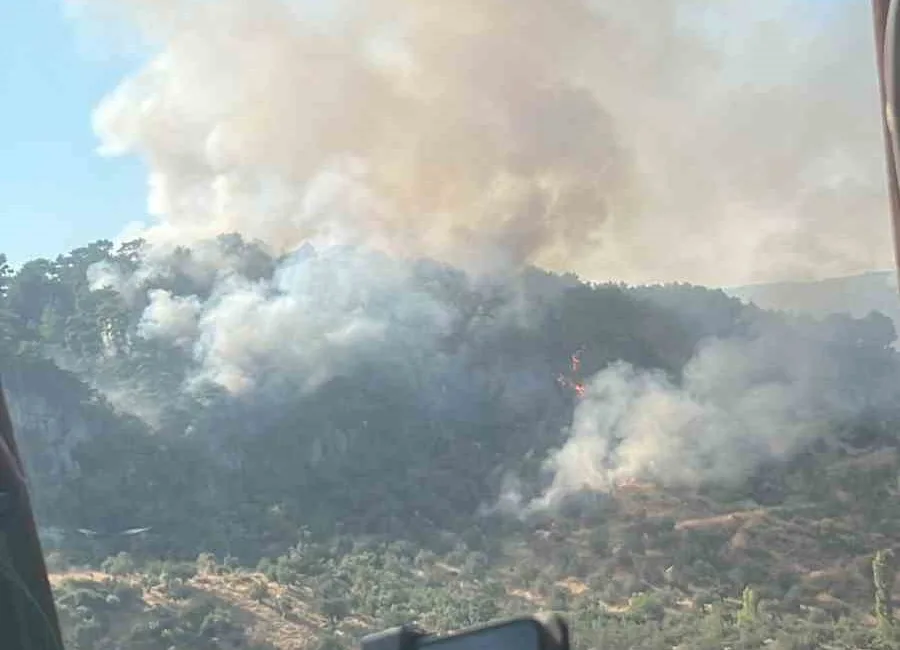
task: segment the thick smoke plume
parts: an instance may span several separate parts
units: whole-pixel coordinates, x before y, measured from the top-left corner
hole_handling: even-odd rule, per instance
[[[896,337],[889,318],[875,314],[856,322],[838,317],[819,322],[800,322],[788,327],[763,327],[755,336],[712,339],[701,346],[675,382],[662,372],[639,370],[626,363],[615,363],[592,377],[575,411],[568,440],[545,462],[553,481],[540,497],[530,502],[530,510],[552,506],[581,491],[610,492],[636,479],[668,487],[691,488],[712,485],[739,486],[765,464],[787,460],[816,442],[837,443],[864,420],[876,421],[886,413],[895,411],[897,370],[885,352]],[[522,495],[513,484],[499,506],[521,508]]]
[[[193,355],[193,385],[211,382],[234,394],[260,390],[288,377],[303,390],[315,390],[342,374],[406,374],[448,396],[448,377],[474,386],[475,339],[504,344],[504,326],[532,322],[535,305],[512,301],[506,311],[471,326],[464,300],[448,300],[408,259],[435,259],[469,270],[481,283],[497,282],[529,264],[600,280],[684,280],[716,285],[843,274],[890,264],[880,125],[869,13],[860,3],[831,3],[813,16],[809,0],[360,0],[355,2],[282,0],[89,0],[83,7],[129,21],[155,54],[99,106],[94,119],[106,153],[140,155],[150,168],[148,244],[136,269],[93,268],[93,286],[115,288],[130,301],[148,301],[137,332],[144,338],[168,340]],[[622,479],[645,478],[677,486],[740,479],[768,460],[786,457],[863,404],[849,396],[827,345],[764,332],[755,337],[711,341],[676,379],[616,363],[592,378],[576,410],[569,440],[547,462],[553,485],[534,505],[544,506],[580,489],[606,490]],[[276,271],[204,242],[224,233],[239,233],[281,256]],[[203,288],[190,294],[159,286],[147,297],[148,281],[180,275]],[[493,371],[526,378],[520,367]]]
[[[822,364],[816,364],[772,340],[741,341],[717,340],[700,351],[685,368],[683,382],[678,386],[660,373],[638,371],[627,364],[616,364],[595,376],[590,382],[583,402],[576,408],[570,439],[547,463],[555,471],[553,483],[544,499],[550,502],[581,489],[610,491],[618,484],[636,478],[670,486],[693,487],[709,484],[739,484],[764,462],[785,458],[829,431],[844,399],[837,391],[816,395],[809,392],[830,388],[827,381],[815,374]],[[829,403],[815,405],[815,398]],[[789,352],[789,357],[774,356]]]
[[[193,348],[200,370],[194,381],[211,381],[235,393],[245,392],[259,383],[287,377],[296,378],[305,390],[314,390],[338,374],[386,363],[402,366],[414,363],[417,348],[425,354],[433,353],[437,339],[446,335],[452,322],[448,308],[415,284],[410,268],[378,254],[356,254],[342,250],[332,250],[325,254],[292,258],[283,264],[272,279],[252,282],[236,275],[217,284],[211,296],[201,307],[195,300],[162,296],[145,311],[143,323],[148,334],[181,342],[184,330],[194,330]]]
[[[156,289],[149,293],[150,304],[145,310],[138,328],[138,333],[145,338],[166,337],[179,347],[191,345],[197,333],[197,320],[200,309],[199,301],[193,296],[187,298],[175,296],[163,289]]]
[[[890,264],[870,16],[861,3],[835,3],[813,9],[807,0],[629,0],[507,0],[318,2],[295,0],[86,0],[75,5],[129,21],[156,55],[102,103],[95,124],[108,154],[138,154],[150,167],[150,240],[178,242],[234,231],[289,251],[304,241],[361,244],[393,253],[428,256],[480,271],[531,263],[601,279],[614,278],[632,282],[679,279],[711,284],[836,275]]]
[[[255,246],[236,243],[227,237],[164,255],[155,247],[130,270],[114,262],[96,265],[89,270],[93,289],[113,289],[141,313],[135,332],[138,338],[174,346],[189,357],[191,369],[185,387],[197,389],[213,384],[234,395],[264,392],[280,386],[309,393],[338,377],[358,374],[396,377],[406,385],[422,385],[421,400],[427,401],[451,376],[473,370],[479,349],[489,348],[514,330],[524,331],[539,321],[541,289],[532,287],[526,297],[519,278],[494,276],[476,280],[453,268],[426,260],[412,261],[354,247],[330,247],[320,251],[308,245],[274,262]],[[555,279],[550,300],[558,298],[567,281]],[[471,375],[466,380],[474,391],[483,386]],[[546,383],[552,385],[552,374],[545,368]],[[503,374],[505,369],[493,368],[491,374]]]

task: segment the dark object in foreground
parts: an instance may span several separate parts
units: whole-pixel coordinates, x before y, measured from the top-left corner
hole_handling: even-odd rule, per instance
[[[62,650],[60,629],[28,493],[24,469],[14,437],[8,408],[0,385],[0,643],[5,650]]]
[[[876,53],[883,125],[890,210],[892,221],[895,259],[900,273],[900,174],[898,174],[898,161],[900,161],[900,133],[897,128],[896,108],[900,99],[900,0],[872,0],[874,13]]]
[[[565,621],[560,615],[550,614],[501,620],[444,635],[431,635],[413,626],[403,626],[363,637],[360,650],[569,650],[569,631]]]

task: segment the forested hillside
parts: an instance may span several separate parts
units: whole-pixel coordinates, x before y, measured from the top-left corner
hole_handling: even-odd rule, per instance
[[[900,460],[896,451],[900,385],[892,322],[882,314],[809,318],[764,311],[703,287],[597,285],[535,269],[476,277],[431,261],[394,259],[355,248],[311,249],[276,258],[264,246],[230,236],[164,251],[100,241],[52,260],[34,260],[15,270],[0,263],[0,371],[11,401],[71,648],[207,648],[228,639],[237,647],[347,647],[364,631],[411,618],[441,630],[504,614],[553,607],[571,614],[580,648],[757,647],[773,642],[784,648],[893,646],[892,549],[900,529]]]

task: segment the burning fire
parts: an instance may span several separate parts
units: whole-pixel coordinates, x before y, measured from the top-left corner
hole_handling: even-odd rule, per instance
[[[570,366],[571,376],[566,376],[561,374],[557,377],[557,381],[560,386],[570,389],[580,398],[585,396],[586,391],[586,386],[583,381],[580,374],[581,364],[581,356],[584,349],[580,349],[570,356]]]
[[[580,369],[581,361],[580,356],[581,358],[582,350],[580,350],[571,356],[571,369],[573,373],[578,373]]]

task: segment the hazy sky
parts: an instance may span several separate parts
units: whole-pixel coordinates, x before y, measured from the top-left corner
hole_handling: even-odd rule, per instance
[[[99,238],[114,238],[131,222],[144,220],[146,208],[145,175],[138,161],[128,158],[103,159],[95,153],[98,142],[91,125],[91,113],[97,104],[135,65],[120,55],[104,55],[100,48],[88,46],[90,40],[66,14],[64,0],[27,0],[14,3],[14,9],[0,23],[0,54],[4,63],[0,70],[0,86],[4,100],[0,105],[0,250],[17,264],[37,256],[52,256]],[[870,10],[867,0],[807,0],[816,9],[842,2],[859,3],[861,12]]]

